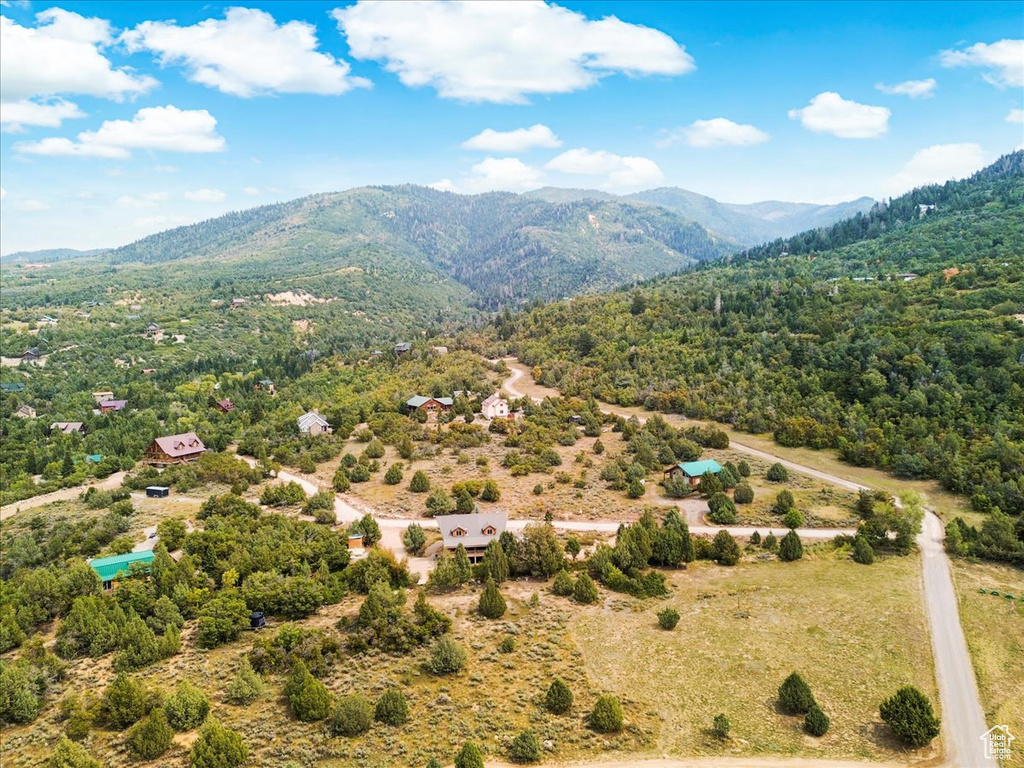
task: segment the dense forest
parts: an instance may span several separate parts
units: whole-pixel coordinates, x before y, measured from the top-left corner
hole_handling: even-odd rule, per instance
[[[496,318],[490,331],[493,351],[510,351],[539,370],[541,382],[569,394],[715,420],[755,433],[771,432],[781,445],[836,449],[849,463],[879,467],[908,478],[932,477],[954,492],[971,495],[975,509],[1019,515],[1024,511],[1024,321],[1024,153],[1016,152],[968,180],[919,189],[843,223],[739,254],[726,265],[712,265],[605,296],[583,297]]]

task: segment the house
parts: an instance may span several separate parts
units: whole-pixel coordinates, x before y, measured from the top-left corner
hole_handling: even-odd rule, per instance
[[[90,454],[85,457],[85,462],[88,464],[98,464],[102,462],[103,458],[103,454]]]
[[[267,392],[273,396],[276,392],[274,381],[267,379],[263,379],[258,381],[257,381],[254,388],[257,390]]]
[[[30,363],[34,363],[39,360],[42,356],[38,347],[34,346],[26,350],[20,358],[22,362]]]
[[[664,479],[667,480],[681,473],[684,478],[688,480],[690,485],[693,487],[697,486],[702,476],[707,472],[714,474],[718,474],[722,471],[722,467],[714,460],[704,460],[702,461],[684,462],[673,466],[665,470]]]
[[[101,414],[107,414],[120,411],[124,409],[127,403],[127,400],[106,400],[99,403],[99,409]]]
[[[111,391],[97,391],[92,393],[92,396],[97,405],[105,401],[112,400],[115,394]]]
[[[118,580],[128,578],[135,571],[142,570],[147,572],[154,559],[154,553],[151,549],[114,556],[92,559],[89,563],[101,580],[104,590],[111,590],[115,587]]]
[[[21,406],[12,414],[16,417],[25,419],[30,418],[34,419],[37,415],[36,409],[26,404]]]
[[[47,315],[45,315],[37,321],[39,325],[46,325],[55,326],[59,323],[57,319]]]
[[[144,460],[154,466],[166,466],[174,464],[188,463],[197,460],[206,450],[204,445],[194,432],[156,438],[151,443],[144,455]]]
[[[440,516],[436,519],[442,534],[445,549],[450,552],[454,552],[460,544],[465,548],[471,562],[477,562],[482,558],[488,544],[499,538],[506,528],[507,514],[503,512],[492,512],[488,513],[475,513]]]
[[[154,337],[162,332],[160,326],[154,323],[151,323],[146,326],[145,332],[147,336]]]
[[[150,375],[156,372],[156,368],[143,368],[141,372],[145,375]]]
[[[436,355],[443,355],[447,354],[449,350],[447,346],[431,346],[431,352]]]
[[[86,431],[83,422],[53,422],[50,426],[51,433],[58,431],[64,434],[76,434],[85,435]]]
[[[11,383],[6,383],[0,384],[0,391],[7,393],[17,393],[24,390],[26,386],[24,383],[16,382]]]
[[[246,299],[242,298],[233,298],[230,303],[230,308],[233,309],[246,305]]]
[[[326,419],[315,410],[306,413],[297,419],[298,428],[300,433],[315,436],[322,434],[329,434],[334,431]]]
[[[425,411],[429,417],[435,416],[440,412],[448,412],[452,407],[454,402],[452,397],[436,397],[413,396],[408,400],[406,404],[410,411],[421,410]]]
[[[230,399],[224,399],[216,403],[216,408],[223,413],[228,413],[234,410],[235,406]]]
[[[412,347],[411,343],[407,342],[399,342],[394,345],[394,353],[397,357],[411,352]]]
[[[484,417],[491,420],[495,418],[509,418],[509,406],[508,401],[501,397],[500,393],[495,392],[484,400],[481,406],[481,412]]]

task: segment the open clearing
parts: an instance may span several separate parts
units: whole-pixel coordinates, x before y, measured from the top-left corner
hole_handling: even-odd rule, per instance
[[[1024,601],[1007,599],[1002,596],[1009,592],[1019,599],[1024,593],[1024,572],[1010,567],[987,563],[971,563],[953,559],[952,569],[963,629],[972,659],[987,725],[1007,725],[1019,742],[1024,740]],[[1024,766],[1024,748],[1013,742],[1011,759],[1003,766]],[[1001,595],[981,594],[980,588],[998,591]]]

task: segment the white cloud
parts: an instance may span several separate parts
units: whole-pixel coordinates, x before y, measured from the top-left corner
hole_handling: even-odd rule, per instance
[[[247,186],[242,189],[243,193],[247,195],[254,196],[261,194],[261,189],[257,187],[253,186]]]
[[[660,147],[666,147],[684,141],[691,147],[704,148],[726,146],[747,146],[759,144],[769,140],[771,136],[752,125],[739,124],[724,118],[715,118],[695,121],[690,126],[663,132],[663,137],[655,143]]]
[[[940,53],[940,61],[943,67],[958,67],[965,66],[980,67],[989,70],[983,76],[986,81],[998,87],[1024,87],[1024,39],[1004,39],[990,44],[978,43],[961,50],[945,50]]]
[[[429,187],[442,192],[456,192],[457,190],[451,179],[447,178],[444,178],[426,185]]]
[[[158,55],[161,65],[179,65],[186,68],[189,79],[232,95],[246,97],[272,93],[306,93],[337,95],[356,87],[369,87],[369,80],[352,76],[349,64],[317,49],[319,45],[315,26],[304,21],[292,21],[278,25],[272,15],[262,10],[235,7],[227,9],[224,19],[209,19],[187,27],[179,27],[173,22],[146,21],[123,33],[120,39],[130,51],[148,50]]]
[[[929,98],[934,95],[933,92],[937,85],[935,78],[928,78],[921,80],[910,80],[891,85],[880,83],[876,84],[875,88],[884,93],[890,95],[906,95],[913,99],[922,98]]]
[[[0,187],[0,201],[1,201],[6,198],[7,194],[6,188]]]
[[[225,140],[216,133],[216,119],[205,110],[181,110],[173,106],[141,108],[131,121],[121,120],[105,121],[98,130],[79,133],[76,142],[66,138],[48,138],[34,142],[20,142],[13,146],[19,153],[49,156],[86,156],[106,158],[127,158],[133,149],[163,150],[190,153],[206,153],[222,151],[225,147]]]
[[[664,177],[658,165],[652,160],[642,157],[622,156],[601,150],[595,152],[585,148],[575,148],[562,153],[554,158],[545,165],[546,169],[569,174],[600,176],[606,177],[600,186],[604,188],[643,187],[660,183]]]
[[[790,110],[788,114],[791,119],[799,119],[804,127],[812,132],[830,133],[841,138],[875,138],[886,133],[891,112],[888,108],[866,105],[842,98],[837,92],[823,92],[814,97],[807,107]]]
[[[0,17],[0,87],[4,102],[19,102],[39,97],[50,97],[62,94],[83,94],[120,101],[125,97],[147,92],[158,84],[154,78],[135,74],[127,68],[115,69],[100,50],[114,43],[109,22],[96,18],[87,18],[59,8],[51,8],[37,14],[38,27],[24,27],[6,17]]]
[[[498,158],[488,157],[471,167],[474,175],[466,179],[466,190],[472,192],[484,192],[497,190],[519,192],[537,188],[542,185],[544,175],[541,169],[526,164],[517,158]]]
[[[522,152],[534,148],[554,148],[562,145],[561,141],[550,128],[542,124],[536,124],[528,128],[521,128],[505,132],[500,132],[489,128],[474,136],[462,143],[462,148],[501,152]]]
[[[976,143],[960,143],[954,144],[934,145],[916,152],[900,171],[886,181],[887,194],[899,194],[920,186],[967,177],[986,165],[987,159],[982,147]]]
[[[1015,123],[1024,123],[1024,109],[1011,109],[1004,119],[1006,122]]]
[[[152,208],[157,207],[160,203],[169,200],[169,194],[165,192],[155,192],[151,193],[145,193],[138,195],[127,195],[119,197],[116,202],[119,207],[138,209]]]
[[[529,94],[565,93],[589,87],[603,77],[618,72],[631,76],[684,74],[696,68],[691,56],[667,34],[644,26],[626,23],[611,15],[595,22],[587,19],[583,14],[540,1],[493,0],[488,2],[438,2],[434,0],[412,3],[369,2],[362,0],[354,5],[331,12],[347,38],[353,58],[380,61],[408,87],[433,86],[442,97],[474,102],[525,103]]]
[[[154,172],[163,173],[177,173],[179,169],[173,165],[158,165],[153,168]]]
[[[40,102],[24,99],[16,101],[9,101],[0,103],[0,122],[4,127],[5,132],[16,133],[25,131],[24,126],[38,126],[55,128],[60,126],[63,120],[85,117],[85,113],[80,110],[76,104],[62,99],[58,99],[47,102]]]
[[[31,199],[27,199],[18,201],[13,204],[14,210],[22,212],[40,212],[50,210],[50,205],[42,201]]]
[[[213,203],[222,202],[226,197],[226,193],[221,190],[206,188],[184,192],[184,198],[192,202],[203,203]]]

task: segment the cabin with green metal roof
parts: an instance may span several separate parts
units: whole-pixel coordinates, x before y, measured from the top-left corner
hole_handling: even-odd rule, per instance
[[[702,476],[706,473],[718,474],[722,471],[722,467],[713,459],[698,461],[679,463],[665,470],[664,477],[666,481],[681,472],[684,478],[688,480],[691,486],[694,487],[698,485]]]
[[[133,565],[138,564],[136,568],[142,567],[148,569],[154,558],[154,553],[151,549],[125,554],[93,559],[89,564],[95,570],[101,581],[105,590],[113,589],[116,581],[129,576]]]

